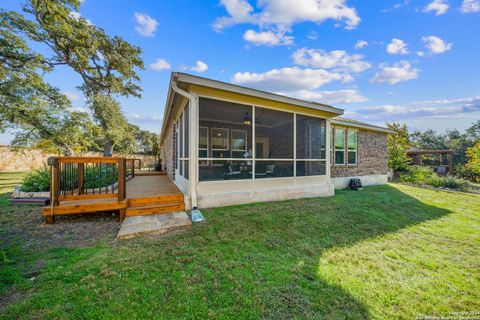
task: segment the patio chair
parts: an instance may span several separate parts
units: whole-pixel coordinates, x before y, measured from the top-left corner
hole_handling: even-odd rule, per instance
[[[233,177],[237,177],[241,175],[241,171],[237,171],[233,170],[232,166],[230,165],[228,165],[228,170],[224,174],[225,179],[229,179]]]

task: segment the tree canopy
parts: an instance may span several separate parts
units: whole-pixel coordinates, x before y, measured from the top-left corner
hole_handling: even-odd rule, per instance
[[[115,96],[131,96],[140,97],[141,88],[138,84],[140,80],[136,70],[143,68],[143,62],[140,57],[141,49],[130,44],[118,36],[111,37],[101,28],[94,25],[78,13],[80,0],[27,0],[23,6],[23,14],[12,11],[0,10],[0,63],[0,130],[12,128],[21,130],[14,142],[20,144],[30,141],[43,141],[50,140],[67,154],[87,148],[95,148],[100,142],[105,155],[111,155],[117,145],[125,150],[134,148],[136,139],[129,134],[130,125],[122,112],[119,104],[115,100]],[[88,115],[72,112],[70,101],[53,86],[44,81],[44,75],[59,66],[66,66],[81,76],[82,84],[78,86],[84,94],[93,116],[93,120],[99,128],[95,128]],[[28,40],[46,46],[48,53],[43,55],[30,49],[25,41]],[[87,136],[95,130],[95,138]]]

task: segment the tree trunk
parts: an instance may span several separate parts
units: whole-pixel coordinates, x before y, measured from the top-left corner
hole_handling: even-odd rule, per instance
[[[68,145],[62,142],[58,142],[58,141],[54,143],[63,150],[63,154],[66,156],[74,156],[74,152],[72,148]]]
[[[114,146],[113,145],[111,142],[106,142],[104,146],[104,152],[103,156],[106,157],[112,157],[113,153]]]

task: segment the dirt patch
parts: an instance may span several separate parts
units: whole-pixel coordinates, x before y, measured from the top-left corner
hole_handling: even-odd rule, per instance
[[[43,216],[42,217],[40,207],[24,206],[7,206],[0,209],[0,221],[2,225],[3,232],[0,233],[0,242],[6,244],[20,240],[24,245],[25,249],[35,249],[39,248],[48,249],[54,247],[81,247],[90,246],[100,241],[113,242],[120,227],[117,215],[109,213],[68,216],[64,217],[56,217],[55,223],[51,224],[46,224]]]

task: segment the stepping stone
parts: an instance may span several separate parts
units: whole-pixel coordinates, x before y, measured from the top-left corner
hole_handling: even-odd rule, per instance
[[[130,239],[138,236],[163,234],[177,230],[191,227],[191,222],[188,216],[183,210],[179,212],[173,212],[165,214],[160,214],[144,216],[140,216],[126,217],[117,235],[117,239]]]

